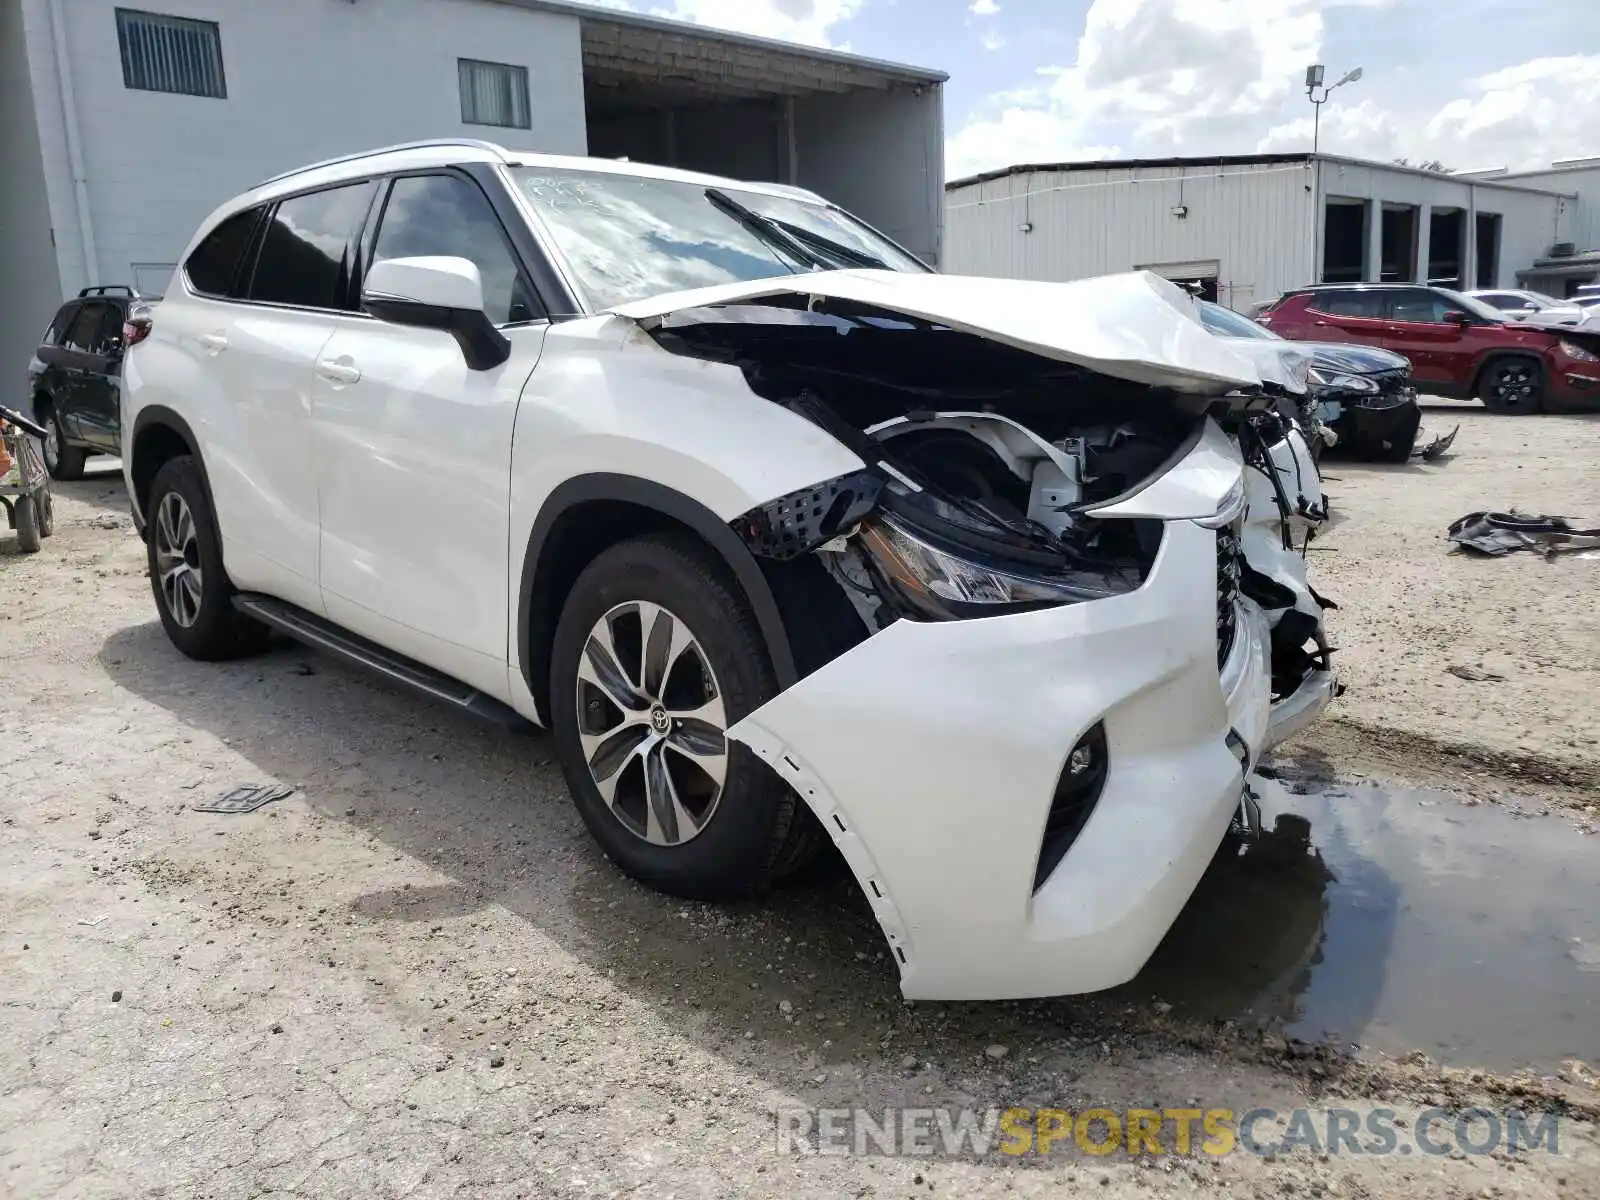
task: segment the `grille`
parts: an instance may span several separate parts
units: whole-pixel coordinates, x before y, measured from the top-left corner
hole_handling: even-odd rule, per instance
[[[1378,387],[1380,396],[1393,397],[1403,392],[1409,385],[1409,370],[1405,368],[1384,372],[1371,376],[1372,380]]]
[[[1242,572],[1242,548],[1238,524],[1217,532],[1217,637],[1219,670],[1225,662],[1231,650],[1236,632],[1236,602],[1240,593]]]

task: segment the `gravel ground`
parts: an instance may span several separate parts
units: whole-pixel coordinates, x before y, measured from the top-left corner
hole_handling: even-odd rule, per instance
[[[1600,1196],[1595,1093],[1574,1073],[1558,1155],[1261,1157],[839,1158],[779,1154],[773,1112],[794,1106],[1276,1107],[1387,1102],[1409,1122],[1426,1102],[1504,1104],[1538,1087],[1471,1074],[1350,1062],[1322,1049],[1171,1027],[1160,1012],[1083,999],[1028,1004],[905,1005],[869,913],[829,871],[760,902],[718,909],[668,900],[634,886],[607,865],[584,834],[541,735],[492,730],[291,646],[244,663],[207,667],[180,658],[159,630],[118,478],[106,476],[58,489],[58,533],[39,556],[14,557],[0,534],[0,730],[0,1196],[1049,1196],[1090,1184],[1095,1194],[1439,1196]],[[1437,540],[1447,520],[1474,505],[1519,503],[1575,512],[1595,495],[1594,423],[1485,421],[1472,415],[1455,462],[1414,476],[1344,467],[1336,495],[1345,519],[1317,563],[1342,598],[1352,719],[1474,736],[1479,705],[1499,705],[1482,725],[1588,752],[1576,705],[1595,619],[1549,599],[1576,590],[1594,563],[1460,563]],[[244,781],[298,784],[301,793],[249,816],[200,815],[186,806]],[[1481,448],[1490,436],[1530,442],[1515,490],[1492,479]],[[1507,682],[1471,685],[1440,677],[1438,645],[1454,660],[1499,666]],[[1361,528],[1375,535],[1359,567],[1353,551]],[[1494,626],[1469,643],[1486,607]]]
[[[1324,464],[1336,519],[1313,545],[1314,582],[1320,592],[1342,605],[1331,621],[1346,691],[1333,714],[1336,721],[1378,734],[1461,751],[1499,769],[1589,787],[1600,786],[1600,727],[1594,719],[1594,697],[1600,694],[1600,558],[1573,555],[1549,561],[1531,552],[1490,559],[1455,551],[1445,537],[1450,522],[1472,511],[1520,511],[1563,515],[1583,526],[1600,525],[1600,414],[1517,418],[1442,402],[1425,412],[1425,426],[1443,431],[1459,421],[1461,429],[1448,458],[1432,464],[1396,466],[1335,462]],[[1501,678],[1472,680],[1451,673],[1450,667],[1468,668]]]

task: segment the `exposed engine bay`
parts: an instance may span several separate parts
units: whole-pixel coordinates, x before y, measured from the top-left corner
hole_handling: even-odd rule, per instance
[[[651,332],[672,353],[737,365],[755,393],[804,417],[855,452],[867,469],[764,503],[731,523],[762,562],[780,599],[819,642],[798,657],[802,671],[815,668],[896,620],[945,620],[1108,598],[1138,589],[1158,557],[1166,517],[1191,516],[1218,530],[1218,662],[1227,654],[1236,593],[1261,606],[1273,624],[1273,696],[1289,693],[1310,670],[1327,667],[1328,649],[1320,634],[1321,602],[1304,582],[1304,550],[1326,514],[1316,470],[1296,423],[1296,398],[1264,387],[1203,396],[1122,379],[919,318],[835,302],[833,307],[792,297],[681,310],[664,317]],[[1242,493],[1218,513],[1127,513],[1175,463],[1209,443],[1245,462]]]

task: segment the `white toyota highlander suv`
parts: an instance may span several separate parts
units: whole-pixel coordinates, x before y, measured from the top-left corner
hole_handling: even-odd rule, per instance
[[[1304,546],[1324,514],[1318,475],[1290,418],[1305,361],[1247,361],[1202,328],[1186,295],[1149,273],[1057,284],[942,276],[836,205],[804,191],[624,163],[521,154],[473,141],[410,144],[319,164],[268,181],[219,207],[198,230],[162,300],[130,324],[123,393],[125,470],[161,620],[177,649],[198,660],[246,654],[279,629],[469,710],[548,727],[582,819],[623,871],[677,895],[746,894],[793,870],[831,838],[880,920],[910,998],[1000,998],[1098,990],[1134,976],[1167,930],[1240,809],[1246,777],[1263,751],[1316,717],[1335,690],[1318,599],[1305,580]]]

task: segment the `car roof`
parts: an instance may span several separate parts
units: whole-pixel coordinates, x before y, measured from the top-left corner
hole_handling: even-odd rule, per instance
[[[1443,285],[1417,282],[1390,282],[1384,283],[1355,282],[1351,283],[1328,283],[1309,285],[1294,289],[1290,294],[1297,294],[1333,290],[1382,291],[1421,288],[1444,290]]]
[[[516,151],[491,142],[474,139],[437,139],[383,147],[306,165],[264,180],[229,204],[228,208],[241,208],[295,192],[352,179],[421,168],[482,163],[515,167],[539,167],[600,172],[639,178],[661,179],[708,187],[732,187],[747,191],[825,203],[820,196],[798,187],[776,183],[752,182],[616,158],[597,158]]]

